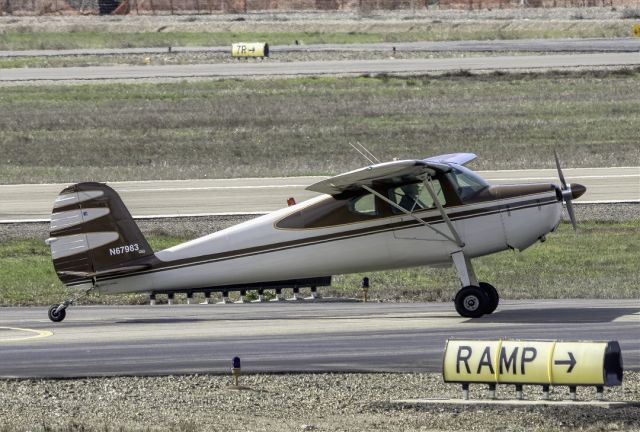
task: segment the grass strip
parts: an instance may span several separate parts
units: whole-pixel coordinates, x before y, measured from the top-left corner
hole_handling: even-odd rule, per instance
[[[216,29],[216,25],[212,24],[211,31],[201,32],[170,31],[164,32],[152,31],[126,32],[80,29],[64,32],[48,32],[30,31],[26,27],[15,31],[7,30],[0,34],[0,50],[104,48],[153,47],[180,46],[219,46],[241,41],[262,41],[274,45],[294,44],[296,40],[301,44],[401,42],[458,40],[520,39],[527,38],[599,38],[628,37],[632,36],[632,20],[574,20],[475,20],[448,22],[428,21],[412,26],[402,25],[375,32],[359,31],[343,31],[327,26],[326,31],[280,31],[282,27],[274,26],[273,30],[249,32],[238,32]]]
[[[400,41],[408,41],[421,40],[422,32],[411,36],[404,33],[394,33],[387,35],[380,33],[331,33],[309,32],[168,32],[159,33],[155,32],[124,33],[112,32],[78,31],[80,32],[62,33],[58,32],[10,33],[0,34],[0,49],[7,50],[52,49],[107,48],[159,47],[178,46],[217,46],[230,45],[235,42],[244,41],[263,41],[273,45],[285,45],[294,44],[296,40],[309,44],[324,43],[368,43],[392,41],[396,38]]]
[[[499,289],[502,298],[513,299],[556,298],[586,298],[619,299],[640,297],[640,281],[637,277],[637,264],[640,260],[640,240],[637,235],[640,225],[640,219],[622,223],[607,223],[589,222],[580,225],[580,235],[575,235],[568,224],[561,224],[557,233],[551,234],[544,244],[537,244],[522,253],[504,252],[476,259],[474,263],[479,279],[491,282]],[[0,306],[46,305],[61,301],[70,294],[58,280],[51,263],[49,250],[40,240],[7,241],[0,245]],[[436,269],[421,267],[365,274],[370,278],[372,287],[370,293],[372,299],[403,301],[411,300],[434,301],[449,301],[455,294],[458,284],[453,268]],[[353,297],[360,296],[360,282],[364,274],[336,275],[332,289],[323,289],[322,294],[336,294]],[[84,304],[142,304],[148,301],[145,295],[92,296],[83,299]],[[160,234],[152,234],[147,237],[155,251],[187,240]]]
[[[454,76],[397,78],[385,76],[350,78],[303,78],[272,80],[230,80],[170,83],[59,85],[4,87],[0,97],[0,183],[21,183],[209,178],[331,174],[361,167],[363,162],[348,144],[360,141],[381,159],[423,157],[466,150],[478,154],[473,169],[553,168],[553,149],[559,149],[565,166],[580,167],[607,166],[636,166],[640,157],[637,135],[640,126],[639,71],[617,72],[470,75],[463,73]]]

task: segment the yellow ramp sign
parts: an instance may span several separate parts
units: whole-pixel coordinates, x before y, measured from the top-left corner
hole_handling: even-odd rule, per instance
[[[632,28],[633,33],[636,37],[640,37],[640,23],[636,23],[638,24],[634,24]]]
[[[582,385],[609,386],[620,385],[622,381],[622,361],[620,347],[617,341],[605,342],[583,342],[502,340],[492,341],[464,340],[448,340],[445,349],[443,365],[444,382],[501,384]]]
[[[241,42],[232,44],[232,48],[231,53],[232,57],[269,57],[269,47],[268,43],[254,42],[246,43],[248,42]]]

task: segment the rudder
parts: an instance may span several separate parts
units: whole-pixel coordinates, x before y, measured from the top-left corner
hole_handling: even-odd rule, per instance
[[[75,285],[89,282],[92,278],[101,273],[114,272],[148,261],[143,258],[153,256],[153,251],[117,193],[104,183],[85,182],[70,186],[61,191],[54,203],[50,226],[50,237],[47,241],[51,248],[53,264],[60,280],[66,285]]]

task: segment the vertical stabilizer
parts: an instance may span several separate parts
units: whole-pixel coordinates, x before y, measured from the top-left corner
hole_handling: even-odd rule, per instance
[[[61,281],[67,285],[75,285],[88,282],[95,274],[116,272],[131,267],[144,265],[145,257],[153,256],[153,251],[117,193],[110,187],[101,183],[87,182],[73,185],[64,189],[55,201],[50,224],[50,238],[46,241],[50,245],[54,267]]]

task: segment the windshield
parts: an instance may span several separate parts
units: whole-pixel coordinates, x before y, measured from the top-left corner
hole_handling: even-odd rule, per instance
[[[462,166],[456,165],[457,166],[452,165],[452,170],[448,175],[452,184],[463,203],[471,199],[478,193],[490,185],[488,183],[474,172]]]

